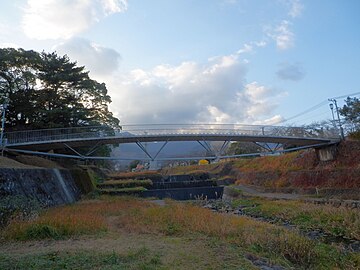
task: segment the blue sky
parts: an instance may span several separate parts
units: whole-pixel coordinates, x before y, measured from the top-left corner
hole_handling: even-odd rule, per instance
[[[282,124],[305,124],[332,117],[327,103],[316,110],[287,122],[285,120],[328,98],[360,92],[360,1],[355,0],[165,0],[14,0],[2,2],[0,13],[0,47],[11,46],[37,50],[56,51],[60,54],[65,54],[90,70],[90,76],[106,83],[113,100],[111,108],[123,123],[195,123],[200,122],[217,123]],[[343,105],[343,97],[338,102]]]

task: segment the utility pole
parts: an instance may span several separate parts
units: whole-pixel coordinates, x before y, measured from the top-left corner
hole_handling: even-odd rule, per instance
[[[341,139],[344,140],[345,138],[344,133],[341,122],[340,118],[339,111],[336,99],[327,99],[335,105],[335,107],[337,115],[340,131]],[[330,104],[330,108],[332,109],[332,107]]]
[[[1,127],[0,140],[1,152],[2,157],[3,155],[4,150],[5,146],[4,137],[5,119],[7,106],[7,99],[5,99],[4,103],[2,105],[2,118]]]
[[[334,114],[333,108],[334,110],[334,104],[332,103],[329,104],[332,114],[332,123],[335,128],[336,128],[336,124]]]

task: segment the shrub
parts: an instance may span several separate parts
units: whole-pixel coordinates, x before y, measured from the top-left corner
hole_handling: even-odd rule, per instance
[[[23,239],[42,239],[51,238],[56,239],[60,238],[60,235],[56,228],[46,224],[33,224],[25,229],[23,237]]]
[[[41,208],[39,203],[37,200],[23,196],[18,195],[16,196],[6,196],[0,199],[0,228],[4,227],[13,219],[24,220],[29,219],[37,215]]]

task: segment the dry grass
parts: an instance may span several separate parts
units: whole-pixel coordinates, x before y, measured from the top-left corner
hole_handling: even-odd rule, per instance
[[[162,171],[163,174],[168,175],[177,175],[190,174],[205,173],[209,172],[213,173],[217,173],[213,170],[216,170],[219,166],[219,164],[208,164],[206,165],[194,165],[184,166],[180,166],[169,168],[164,168]]]
[[[240,159],[235,162],[234,167],[242,172],[263,171],[278,171],[285,172],[313,168],[316,159],[314,151],[304,151],[302,152],[298,152],[288,153],[283,155],[277,156],[268,156],[260,157],[252,159]]]
[[[114,179],[118,180],[123,179],[147,179],[153,177],[161,177],[161,175],[156,171],[144,171],[142,172],[118,172],[109,174],[108,176],[110,179]]]
[[[324,163],[318,161],[315,150],[306,150],[289,153],[278,156],[268,156],[253,158],[238,159],[217,164],[184,166],[163,169],[163,174],[182,174],[207,173],[220,178],[225,175],[230,175],[237,179],[237,184],[244,184],[260,186],[279,190],[292,187],[297,189],[302,188],[336,188],[359,189],[359,183],[358,178],[360,163],[358,158],[360,151],[360,143],[347,141],[340,144],[338,148],[338,152],[336,160]]]
[[[125,180],[109,180],[104,182],[97,185],[100,188],[104,187],[125,188],[129,188],[141,186],[146,187],[151,187],[153,183],[152,182],[150,179],[142,180],[127,179]]]
[[[39,218],[32,221],[24,222],[16,221],[10,224],[3,232],[3,236],[8,239],[20,239],[65,237],[82,234],[94,234],[107,230],[122,230],[139,234],[172,235],[180,236],[193,235],[201,235],[223,241],[229,244],[241,247],[270,257],[285,258],[294,264],[310,268],[317,264],[345,265],[349,266],[359,263],[360,258],[346,256],[339,262],[325,254],[321,253],[321,248],[314,242],[295,233],[270,224],[253,220],[249,218],[218,214],[209,210],[190,205],[167,201],[165,207],[158,206],[152,203],[142,200],[130,198],[107,198],[102,200],[90,201],[85,201],[76,205],[60,207],[48,210],[41,214]],[[336,250],[332,249],[334,253],[340,256]]]
[[[28,221],[13,220],[3,231],[2,236],[6,239],[13,239],[22,240],[48,238],[60,238],[84,234],[92,234],[108,230],[106,219],[107,215],[118,215],[130,207],[145,207],[144,203],[141,203],[136,200],[130,199],[114,200],[109,198],[105,200],[100,200],[88,201],[73,205],[65,206],[49,209],[40,214],[38,218]]]
[[[314,229],[320,229],[334,236],[342,236],[355,239],[360,240],[360,211],[357,209],[352,209],[344,207],[335,207],[327,205],[318,205],[299,201],[277,200],[271,200],[256,198],[247,201],[258,206],[248,211],[253,212],[269,217],[277,217],[285,220],[289,220],[294,223],[299,225],[304,228],[309,230]],[[244,200],[240,200],[240,204],[245,202]]]
[[[45,212],[37,219],[27,222],[15,220],[11,222],[9,226],[4,230],[3,235],[6,239],[26,240],[31,239],[56,238],[62,238],[66,236],[70,236],[84,234],[91,234],[106,230],[106,225],[104,217],[95,213],[93,209],[85,208],[85,209],[77,207],[63,207],[51,209]]]
[[[256,246],[266,252],[280,254],[294,263],[299,263],[303,265],[309,265],[312,259],[315,255],[314,250],[315,243],[294,233],[291,233],[281,228],[266,223],[260,222],[244,217],[237,217],[226,215],[222,215],[214,213],[209,210],[190,205],[168,202],[167,206],[163,207],[150,207],[135,209],[128,215],[119,217],[118,222],[118,226],[130,232],[145,233],[151,233],[169,235],[178,235],[192,233],[199,233],[207,236],[219,238],[226,240],[234,244],[245,247],[252,246]]]
[[[310,240],[295,233],[267,223],[259,222],[249,218],[217,214],[205,209],[189,205],[176,203],[169,201],[165,207],[151,207],[136,209],[129,215],[123,216],[118,218],[118,226],[130,232],[159,234],[166,235],[180,235],[192,233],[197,233],[212,237],[219,238],[225,241],[245,248],[252,247],[259,251],[285,258],[295,264],[310,268],[315,267],[316,264],[323,264],[322,260],[328,261],[333,265],[344,263],[348,269],[352,269],[353,265],[359,266],[360,262],[360,256],[354,255],[354,259],[342,258],[344,262],[340,262],[340,255],[335,251],[331,251],[333,257],[324,254],[323,247]]]

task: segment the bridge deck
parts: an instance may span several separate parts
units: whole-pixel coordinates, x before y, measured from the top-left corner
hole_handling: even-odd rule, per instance
[[[271,136],[256,136],[232,134],[183,134],[179,135],[171,134],[166,135],[146,135],[138,136],[140,135],[128,136],[114,136],[66,139],[42,141],[28,142],[16,143],[7,145],[8,148],[34,150],[47,150],[64,148],[64,143],[72,147],[90,146],[96,144],[100,145],[105,144],[111,144],[134,143],[139,142],[184,141],[231,141],[254,142],[289,144],[299,146],[322,144],[328,144],[336,142],[336,140],[316,138],[287,137]]]
[[[4,137],[5,139],[0,145],[4,148],[22,153],[59,157],[89,159],[113,159],[114,157],[96,157],[91,155],[100,145],[111,144],[136,143],[147,156],[147,159],[155,160],[162,149],[168,142],[183,141],[198,141],[212,156],[208,158],[224,158],[228,156],[222,156],[223,151],[230,141],[264,143],[263,147],[269,151],[276,152],[284,152],[313,147],[320,147],[339,142],[339,137],[336,133],[336,130],[318,130],[295,127],[289,127],[237,125],[213,125],[157,125],[123,126],[122,130],[102,126],[32,130],[28,130],[13,132],[6,132]],[[143,144],[147,142],[165,142],[156,155],[151,155]],[[75,155],[52,153],[47,151],[63,148],[70,148]],[[207,142],[209,141],[223,141],[224,143],[220,151],[213,149]],[[83,146],[92,148],[87,154],[83,155],[74,149]],[[273,151],[266,143],[273,143],[277,145]],[[118,159],[126,159],[126,157],[116,157]],[[284,146],[291,146],[291,148],[284,149]]]

